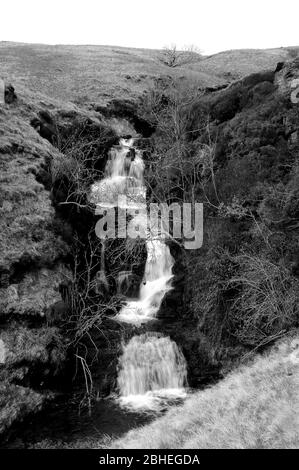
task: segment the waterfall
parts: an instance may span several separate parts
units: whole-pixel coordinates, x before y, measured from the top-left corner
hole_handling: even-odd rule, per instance
[[[140,289],[139,298],[136,300],[129,300],[120,311],[117,317],[120,320],[128,323],[139,324],[144,323],[154,318],[158,311],[165,294],[171,289],[170,280],[173,278],[172,269],[174,261],[170,253],[169,247],[162,241],[158,239],[149,239],[146,241],[147,253],[147,258],[144,275]]]
[[[118,206],[118,197],[122,195],[126,196],[129,207],[138,207],[138,204],[145,203],[146,197],[146,190],[143,183],[144,163],[140,153],[133,146],[134,140],[131,138],[127,139],[120,139],[119,145],[114,147],[110,150],[109,159],[106,165],[104,179],[93,184],[91,188],[91,201],[104,207],[109,208]]]
[[[160,334],[151,332],[143,334],[138,336],[134,336],[124,348],[119,364],[118,385],[120,396],[120,403],[126,407],[135,408],[141,408],[158,409],[166,400],[185,396],[185,391],[184,387],[187,379],[187,371],[185,358],[176,344],[168,337],[161,336]]]
[[[125,194],[128,206],[138,209],[140,203],[146,203],[146,190],[143,179],[144,169],[144,163],[140,152],[134,148],[134,139],[130,138],[128,139],[120,139],[119,145],[112,148],[109,157],[105,170],[105,178],[92,186],[91,191],[91,201],[95,202],[103,207],[116,207],[118,204],[118,197]],[[159,309],[165,293],[171,289],[172,269],[174,262],[168,246],[162,238],[151,236],[151,227],[143,226],[147,228],[146,249],[147,247],[147,258],[144,276],[141,285],[138,299],[129,299],[120,311],[116,318],[120,321],[135,324],[140,324],[149,321],[155,317]],[[141,215],[138,223],[147,224],[147,220],[143,220]]]
[[[185,358],[178,347],[170,338],[153,332],[134,336],[124,348],[119,364],[118,387],[120,395],[119,402],[126,407],[157,409],[167,400],[184,396],[187,373]],[[152,235],[155,231],[148,224],[146,215],[140,211],[139,215],[133,219],[136,224],[145,224],[147,256],[144,274],[137,299],[127,298],[126,302],[115,317],[118,321],[138,325],[154,319],[158,312],[165,294],[171,289],[172,270],[174,262],[169,247],[165,242],[164,235]],[[120,196],[126,196],[126,207],[137,209],[146,203],[146,190],[143,179],[144,169],[144,163],[140,152],[134,148],[134,139],[120,139],[119,145],[111,149],[105,172],[105,178],[92,186],[90,200],[105,208],[118,206]]]

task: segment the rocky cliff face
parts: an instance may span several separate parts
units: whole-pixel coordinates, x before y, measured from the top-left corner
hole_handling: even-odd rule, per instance
[[[299,76],[299,60],[294,61],[279,65],[276,71],[254,74],[239,81],[222,90],[203,96],[193,110],[194,120],[191,124],[194,128],[203,108],[210,116],[209,137],[216,142],[213,165],[215,185],[208,183],[203,191],[198,190],[198,198],[205,200],[204,243],[198,255],[190,253],[188,285],[191,311],[198,321],[198,327],[210,343],[209,349],[214,352],[217,362],[224,364],[247,353],[253,347],[259,348],[299,324],[298,306],[298,216],[298,152],[299,104],[291,100],[295,81]],[[207,136],[202,135],[194,138],[196,146],[207,141]]]
[[[0,433],[9,428],[15,420],[20,420],[29,413],[39,409],[50,395],[49,389],[62,374],[66,358],[66,339],[62,336],[60,327],[66,307],[60,293],[60,286],[71,280],[72,274],[67,261],[70,248],[61,235],[60,225],[53,206],[50,193],[51,179],[48,169],[52,159],[64,158],[50,142],[47,135],[42,136],[47,124],[40,122],[40,116],[46,116],[49,109],[60,116],[60,121],[65,127],[76,118],[86,119],[88,116],[71,105],[53,102],[44,97],[21,90],[18,94],[18,98],[0,106],[0,154],[1,176],[0,205],[1,218],[0,255],[0,374],[1,385]],[[51,131],[51,125],[46,130]]]
[[[160,313],[170,317],[163,328],[182,348],[188,361],[191,382],[197,385],[225,370],[253,349],[258,351],[299,323],[298,304],[299,282],[298,253],[298,150],[299,105],[292,98],[299,69],[297,60],[279,64],[276,69],[254,73],[225,87],[204,89],[189,107],[179,85],[174,83],[172,88],[155,89],[157,130],[151,139],[152,152],[151,161],[163,154],[164,160],[153,183],[156,194],[166,190],[159,181],[166,182],[172,188],[188,187],[189,181],[197,202],[204,203],[203,247],[198,250],[187,250],[183,266],[179,266],[175,283],[180,291],[179,303],[175,292],[169,294]],[[173,122],[171,113],[173,109],[179,123],[180,138],[172,139]],[[187,173],[184,181],[180,172],[171,172],[178,161]],[[174,191],[167,196],[182,199],[182,193]],[[178,146],[186,151],[177,156],[176,150]],[[195,171],[196,179],[188,169],[188,164]],[[184,196],[188,199],[188,188]]]
[[[1,221],[0,250],[0,343],[1,357],[0,370],[1,392],[0,432],[5,431],[16,420],[22,419],[27,413],[40,409],[48,394],[43,390],[59,372],[65,358],[65,351],[62,338],[57,327],[48,327],[48,320],[55,305],[62,300],[59,291],[59,284],[71,274],[65,263],[69,248],[55,229],[55,214],[52,206],[49,192],[40,181],[40,175],[56,150],[36,133],[30,125],[30,118],[42,103],[33,103],[30,98],[21,94],[17,100],[5,104],[0,107],[0,149],[1,179],[0,202]]]

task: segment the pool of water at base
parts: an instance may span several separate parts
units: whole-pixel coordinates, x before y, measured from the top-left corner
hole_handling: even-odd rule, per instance
[[[83,447],[89,448],[93,443],[101,445],[107,437],[118,438],[130,430],[147,423],[158,417],[169,409],[169,405],[157,412],[150,411],[144,412],[131,411],[120,407],[112,397],[94,402],[90,415],[86,407],[79,409],[79,400],[71,396],[63,396],[48,405],[44,410],[29,418],[23,423],[18,425],[11,433],[9,438],[5,443],[0,444],[0,448],[31,448],[36,446],[40,448],[46,447],[54,445],[60,447],[66,446]],[[177,401],[173,404],[179,404],[180,400]]]

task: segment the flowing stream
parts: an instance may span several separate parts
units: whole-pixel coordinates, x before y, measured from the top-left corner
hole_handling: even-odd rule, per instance
[[[175,343],[168,337],[164,337],[154,332],[134,336],[123,348],[123,353],[119,361],[118,389],[120,394],[119,403],[124,406],[134,409],[157,409],[168,399],[182,398],[185,394],[184,386],[187,382],[187,371],[185,358]],[[156,317],[166,292],[171,291],[172,270],[174,263],[169,247],[164,240],[164,236],[152,236],[153,232],[148,224],[146,215],[141,214],[135,220],[140,224],[144,224],[146,239],[147,257],[144,274],[137,299],[128,299],[115,318],[118,321],[139,326],[152,320]],[[105,178],[92,186],[92,200],[104,208],[119,206],[120,196],[125,196],[125,206],[137,209],[146,202],[146,189],[144,185],[144,163],[140,152],[135,148],[133,139],[120,139],[120,144],[112,149],[106,167]]]

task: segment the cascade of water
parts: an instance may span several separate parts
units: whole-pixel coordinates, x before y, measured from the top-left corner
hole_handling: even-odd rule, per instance
[[[119,313],[116,318],[123,322],[139,324],[150,320],[155,317],[159,309],[165,293],[171,289],[172,268],[174,262],[168,247],[161,238],[151,236],[151,227],[147,227],[147,220],[143,220],[142,215],[140,215],[140,220],[136,218],[136,223],[145,224],[147,232],[146,246],[147,248],[147,258],[144,276],[142,282],[138,299],[128,300]],[[105,178],[92,186],[92,193],[91,200],[104,207],[114,207],[118,205],[120,195],[128,196],[126,200],[130,207],[134,207],[138,208],[140,203],[145,203],[145,197],[146,191],[143,180],[144,164],[140,152],[133,147],[134,139],[120,139],[119,145],[112,148],[109,157],[105,171]]]
[[[164,399],[184,396],[185,392],[183,387],[186,382],[186,363],[184,357],[175,343],[168,338],[154,333],[149,333],[138,336],[134,336],[124,348],[123,354],[120,360],[120,367],[118,379],[118,386],[120,394],[120,403],[126,406],[155,409]],[[169,249],[162,236],[152,236],[153,227],[147,227],[147,216],[143,213],[133,219],[136,224],[146,224],[146,236],[147,258],[144,274],[137,299],[127,299],[126,303],[115,318],[120,321],[138,325],[147,322],[155,317],[159,309],[165,293],[171,289],[172,269],[174,262]],[[146,202],[146,191],[143,179],[144,163],[140,154],[133,146],[134,139],[120,139],[120,143],[111,150],[105,171],[105,178],[92,186],[91,201],[104,207],[114,207],[118,205],[120,195],[125,195],[129,207],[138,208]]]
[[[118,386],[120,394],[120,404],[134,408],[147,408],[154,409],[159,407],[164,399],[179,397],[183,397],[185,393],[184,385],[186,384],[187,376],[187,371],[185,358],[174,341],[157,333],[146,333],[138,336],[134,336],[131,340],[125,347],[119,363]]]
[[[112,148],[110,152],[108,161],[105,170],[105,178],[93,184],[91,188],[91,196],[90,200],[103,207],[109,208],[118,206],[118,197],[122,195],[126,196],[129,207],[133,207],[141,203],[145,203],[146,191],[143,181],[144,163],[140,154],[133,146],[134,139],[120,139],[119,145]]]
[[[158,311],[165,295],[171,288],[170,282],[173,276],[172,269],[174,261],[170,253],[169,247],[162,241],[158,239],[150,239],[146,241],[147,253],[147,258],[144,275],[141,286],[138,300],[129,300],[121,309],[117,317],[120,320],[128,323],[139,324],[146,322],[154,318]]]

